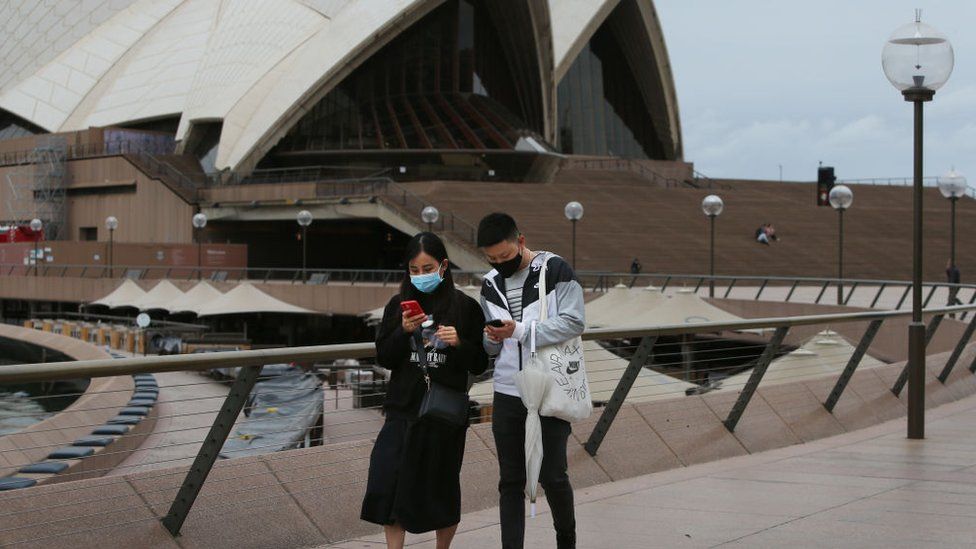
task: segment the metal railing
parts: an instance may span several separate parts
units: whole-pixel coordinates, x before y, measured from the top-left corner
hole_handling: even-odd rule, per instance
[[[885,186],[912,186],[915,180],[911,177],[889,177],[887,178],[861,178],[837,180],[835,184],[856,185]],[[939,179],[937,176],[928,176],[923,178],[923,186],[928,187],[936,187]],[[976,199],[976,190],[970,187],[965,190],[966,196]]]
[[[912,282],[899,280],[745,275],[719,275],[644,273],[638,274],[582,271],[576,274],[586,291],[605,292],[616,287],[632,288],[651,287],[664,292],[677,289],[690,289],[697,293],[709,289],[709,282],[715,281],[716,297],[721,298],[761,300],[764,296],[786,292],[781,298],[783,302],[848,305],[870,308],[883,307],[886,303],[895,310],[907,305]],[[145,280],[167,279],[194,280],[201,278],[214,281],[240,282],[245,281],[316,285],[349,284],[397,285],[403,280],[404,271],[392,269],[307,269],[247,267],[115,265],[110,269],[108,265],[54,264],[45,263],[40,265],[0,264],[0,276],[26,276],[90,278],[107,278]],[[923,282],[925,307],[942,294],[961,302],[976,303],[976,284],[956,284],[941,282]],[[455,283],[461,286],[481,286],[485,272],[454,270]],[[841,289],[842,302],[829,301],[838,285]],[[811,291],[809,300],[799,299]]]
[[[836,332],[820,332],[823,327],[838,329],[851,325],[848,337],[858,341],[855,348],[826,344],[817,359],[837,374],[833,388],[821,405],[832,413],[849,382],[866,358],[873,362],[862,367],[881,367],[874,355],[884,356],[884,350],[869,353],[883,323],[910,316],[909,311],[872,311],[853,313],[753,319],[680,325],[593,329],[584,332],[583,339],[600,345],[588,348],[586,366],[599,419],[584,447],[595,456],[624,404],[636,397],[678,399],[675,408],[681,408],[680,399],[711,391],[735,391],[736,400],[725,413],[723,424],[733,434],[763,380],[779,383],[810,379],[810,373],[788,359],[807,336],[841,338]],[[375,356],[374,343],[349,344],[168,356],[0,366],[0,386],[74,378],[233,370],[233,383],[226,393],[201,396],[193,388],[213,381],[161,377],[156,393],[170,396],[156,420],[167,420],[156,438],[146,438],[138,451],[154,456],[142,481],[180,475],[186,477],[162,523],[174,535],[178,534],[212,467],[230,435],[255,386],[263,365],[280,363],[327,364],[332,376],[343,370],[371,370],[367,360]],[[306,437],[310,444],[336,441],[334,431],[347,438],[343,448],[371,445],[382,419],[374,412],[383,393],[374,376],[365,381],[328,381],[335,392],[335,406],[321,411],[323,428],[317,439]],[[68,505],[76,505],[95,504],[100,500],[59,502],[52,494],[73,489],[69,483],[46,491],[47,507],[29,509],[35,519],[26,527],[22,521],[3,520],[26,512],[21,505],[0,509],[0,537],[28,527],[43,534],[55,519],[44,513]],[[209,508],[268,502],[279,496],[254,496],[248,473],[222,477],[222,482],[237,481],[239,485],[214,497],[200,497]],[[343,461],[331,462],[342,472],[307,473],[285,495],[319,490],[316,482],[339,474],[362,473],[361,458],[346,458],[355,467],[342,467]],[[945,384],[973,335],[976,321],[971,321],[957,342],[938,379]],[[947,315],[971,311],[976,305],[928,309],[930,341]],[[112,406],[90,397],[81,410],[90,416]],[[88,475],[139,469],[130,464],[84,472]],[[495,459],[487,450],[477,450],[466,459],[487,462]],[[82,423],[69,427],[63,422],[46,430],[49,435],[64,429],[98,427]],[[132,453],[109,446],[98,455],[102,460],[114,453]],[[107,398],[125,391],[112,389],[86,396]],[[482,418],[481,408],[490,409],[490,400],[480,399],[475,414]],[[272,458],[288,471],[287,452]],[[116,501],[108,513],[118,513],[126,502]],[[200,416],[211,418],[209,428],[200,428]],[[14,497],[30,497],[31,489],[19,491]],[[169,488],[153,489],[154,499],[162,492],[170,493]],[[125,482],[125,477],[116,476],[104,483]],[[364,361],[354,366],[344,362],[352,358]],[[339,484],[358,487],[361,479]],[[277,394],[286,397],[291,390],[284,387]],[[146,435],[121,434],[114,439]],[[976,359],[967,368],[976,372]],[[194,462],[188,470],[177,466]],[[150,516],[133,522],[157,520]],[[823,379],[822,369],[814,377]],[[891,391],[898,395],[898,384]]]
[[[608,158],[589,158],[583,159],[571,158],[566,161],[566,167],[571,168],[598,170],[624,171],[636,174],[654,183],[669,188],[694,187],[687,182],[674,178],[664,176],[642,164],[631,159],[615,157]]]

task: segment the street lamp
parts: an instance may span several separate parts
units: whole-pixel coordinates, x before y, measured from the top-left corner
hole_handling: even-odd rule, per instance
[[[908,439],[924,439],[925,326],[922,322],[922,292],[923,216],[922,212],[923,200],[922,172],[923,168],[923,102],[931,101],[937,89],[944,85],[952,71],[954,62],[953,49],[946,36],[934,28],[920,21],[921,11],[916,9],[915,21],[895,30],[885,44],[882,53],[882,66],[886,76],[893,86],[903,94],[905,100],[914,103],[913,267],[912,321],[909,327],[908,398]]]
[[[307,281],[306,269],[307,245],[307,230],[313,219],[312,213],[307,210],[303,210],[298,213],[296,218],[297,222],[302,228],[302,274],[303,282]]]
[[[955,225],[956,203],[958,199],[965,195],[967,188],[967,181],[964,175],[952,169],[946,174],[938,179],[937,184],[942,195],[950,201],[951,205],[950,257],[950,265],[955,266]]]
[[[704,198],[701,205],[703,213],[710,218],[710,268],[709,273],[710,277],[709,284],[709,297],[714,299],[715,254],[714,256],[715,246],[715,220],[724,211],[724,203],[720,197],[716,195],[709,195]]]
[[[844,213],[851,205],[853,201],[853,194],[850,188],[845,185],[836,185],[831,190],[828,196],[829,203],[838,213],[839,226],[838,231],[838,268],[837,305],[843,305],[843,227]]]
[[[34,275],[38,277],[39,267],[39,263],[38,244],[41,232],[43,228],[43,223],[39,218],[35,218],[30,221],[29,226],[32,232],[34,243],[33,253],[34,265]]]
[[[433,206],[427,206],[422,209],[421,213],[421,217],[423,221],[427,224],[428,228],[428,232],[433,232],[433,224],[437,222],[439,218],[439,212],[437,208]]]
[[[198,280],[202,280],[202,244],[200,236],[200,232],[207,225],[207,216],[202,213],[197,213],[192,218],[192,225],[194,228],[194,236],[197,243],[198,253],[197,269],[198,275]]]
[[[114,216],[108,216],[105,220],[105,225],[109,233],[108,261],[110,278],[114,278],[113,273],[114,255],[113,257],[114,249],[114,232],[117,228],[119,223],[117,218]]]
[[[572,266],[575,271],[576,268],[576,225],[579,220],[582,219],[584,212],[583,206],[577,201],[571,201],[565,205],[564,212],[566,218],[570,220],[572,225]]]

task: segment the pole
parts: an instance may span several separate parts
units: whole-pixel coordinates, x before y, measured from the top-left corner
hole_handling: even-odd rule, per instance
[[[307,250],[307,226],[302,226],[302,273],[303,283],[307,281],[306,264]]]
[[[198,280],[202,280],[202,243],[200,237],[200,229],[196,229],[196,236],[198,252],[197,271],[198,276]]]
[[[572,228],[572,265],[575,272],[576,269],[576,226],[577,220],[571,220]]]
[[[922,320],[922,306],[923,200],[922,172],[923,166],[923,101],[931,100],[933,93],[914,93],[910,90],[905,93],[906,99],[914,102],[914,173],[913,196],[913,282],[912,321],[909,327],[909,345],[908,408],[907,434],[909,439],[924,439],[925,395],[925,326]]]
[[[838,277],[837,300],[837,305],[843,305],[843,243],[844,229],[843,216],[844,212],[843,208],[838,210],[839,218],[838,261]]]
[[[33,252],[34,266],[34,277],[38,276],[39,267],[38,244],[39,236],[36,232],[34,235],[34,248]]]
[[[956,237],[956,203],[958,198],[953,196],[950,200],[951,204],[951,228],[950,235],[950,265],[955,267],[956,263],[955,261]]]
[[[709,287],[709,297],[714,298],[715,282],[714,278],[715,274],[715,215],[710,215],[710,268],[709,272],[710,276]]]
[[[110,278],[114,278],[113,270],[114,264],[114,259],[113,255],[114,251],[114,229],[110,229],[109,232],[110,233],[109,250],[108,254],[109,272]]]

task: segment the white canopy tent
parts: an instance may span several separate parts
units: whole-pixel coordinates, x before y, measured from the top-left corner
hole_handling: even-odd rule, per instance
[[[797,349],[771,362],[759,386],[763,386],[805,380],[828,375],[836,376],[844,369],[855,349],[847,340],[832,330],[825,330],[807,340]],[[739,390],[744,387],[753,371],[749,370],[729,377],[721,381],[720,389],[731,390]],[[882,366],[883,362],[865,354],[857,368],[861,369]]]
[[[385,305],[360,314],[360,316],[367,325],[375,325],[381,323],[385,307]],[[468,285],[463,287],[457,285],[456,288],[477,301],[480,301],[480,288],[472,285]]]
[[[668,300],[657,287],[637,288],[628,288],[624,286],[617,286],[585,304],[586,320],[587,328],[622,327],[631,327],[649,325],[655,323],[653,310],[659,307]]]
[[[171,314],[188,312],[197,313],[208,303],[224,294],[207,281],[200,281],[198,283],[169,305],[168,310]]]
[[[229,291],[200,306],[197,312],[199,317],[234,314],[269,313],[308,314],[316,314],[316,311],[303,308],[283,301],[269,295],[248,282],[242,282]]]
[[[133,307],[135,303],[143,297],[146,293],[137,283],[130,279],[124,279],[120,285],[107,295],[88,304],[91,306],[105,306],[110,308],[129,307]]]
[[[597,402],[609,400],[620,381],[629,361],[610,352],[594,341],[584,341],[584,354],[592,399]],[[698,386],[643,367],[624,401],[633,403],[646,402],[685,396],[685,391]],[[469,393],[470,399],[481,404],[491,404],[493,396],[493,381],[489,379],[473,385]]]
[[[663,326],[712,322],[728,322],[742,319],[722,309],[708,303],[699,297],[693,289],[682,289],[651,310],[648,316],[651,321],[651,325]]]
[[[185,295],[184,292],[168,280],[164,279],[156,284],[156,285],[133,303],[131,305],[142,311],[155,310],[163,310],[170,311],[173,303]]]

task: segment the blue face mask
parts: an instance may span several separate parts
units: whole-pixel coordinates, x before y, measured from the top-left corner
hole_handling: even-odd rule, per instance
[[[424,293],[433,293],[443,280],[439,271],[430,273],[421,275],[411,275],[411,283],[420,291]]]

